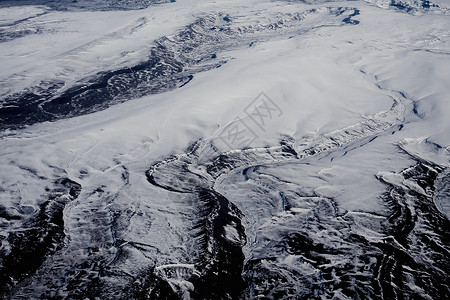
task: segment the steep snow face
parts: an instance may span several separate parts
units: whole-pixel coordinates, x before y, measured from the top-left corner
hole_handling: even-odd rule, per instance
[[[0,220],[0,292],[3,298],[230,299],[280,298],[393,299],[425,298],[442,299],[449,298],[449,229],[450,97],[450,18],[444,1],[226,1],[178,1],[137,10],[105,10],[93,2],[81,10],[63,2],[59,6],[13,6],[0,8],[0,102],[1,153]],[[126,8],[149,4],[136,1]]]

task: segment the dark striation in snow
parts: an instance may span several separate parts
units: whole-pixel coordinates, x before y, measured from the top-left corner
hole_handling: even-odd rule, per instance
[[[9,23],[4,23],[0,25],[0,43],[5,42],[31,34],[38,34],[42,31],[40,27],[31,27],[21,28],[16,26],[19,25],[37,17],[47,14],[45,10],[44,12],[36,14],[32,16]],[[2,3],[0,2],[0,8]]]
[[[437,176],[444,171],[443,167],[421,160],[414,166],[399,173],[401,185],[389,181],[390,177],[379,173],[378,178],[390,186],[389,192],[382,198],[393,213],[388,217],[374,214],[342,211],[332,199],[305,191],[299,186],[270,174],[271,168],[290,167],[299,163],[303,160],[323,157],[340,147],[353,148],[369,143],[381,134],[388,134],[402,122],[402,93],[398,93],[399,98],[388,112],[382,112],[358,124],[323,135],[299,152],[294,150],[288,141],[282,141],[280,146],[216,153],[208,160],[204,161],[203,152],[212,153],[208,149],[210,145],[201,141],[195,144],[187,154],[170,158],[153,166],[146,174],[149,182],[168,191],[196,195],[198,189],[214,193],[218,179],[240,171],[246,183],[246,187],[258,201],[250,206],[266,203],[271,207],[281,206],[284,216],[272,218],[270,226],[265,224],[260,242],[251,257],[246,257],[241,276],[245,283],[238,298],[247,299],[261,297],[265,299],[284,299],[292,297],[299,299],[315,299],[348,297],[354,299],[403,299],[424,298],[443,299],[449,296],[449,276],[446,271],[449,267],[449,221],[436,207],[433,201]],[[220,218],[222,214],[205,209],[200,215],[211,219]],[[207,235],[210,239],[200,239],[198,246],[206,250],[215,236]],[[248,208],[238,216],[239,224],[249,217],[253,210]],[[376,236],[367,236],[362,230],[355,230],[362,222]],[[202,268],[200,263],[194,267],[201,273]]]
[[[372,143],[381,136],[389,136],[404,127],[405,104],[409,101],[403,92],[390,91],[394,98],[390,110],[364,117],[360,123],[327,133],[319,134],[296,147],[293,138],[285,136],[278,146],[219,151],[212,141],[205,139],[194,144],[183,154],[170,157],[152,166],[145,174],[149,183],[179,197],[190,209],[182,212],[192,225],[186,235],[183,262],[167,259],[155,245],[129,237],[126,231],[136,210],[126,209],[132,200],[126,198],[123,206],[113,202],[130,183],[130,172],[119,159],[104,168],[85,186],[60,175],[47,190],[37,212],[30,206],[23,206],[16,213],[13,208],[0,206],[1,224],[19,223],[3,237],[0,258],[0,293],[4,298],[81,299],[256,299],[343,299],[446,299],[450,297],[449,256],[450,248],[449,221],[438,202],[449,195],[448,169],[413,155],[414,165],[398,173],[380,172],[376,177],[388,187],[382,199],[392,213],[388,216],[371,212],[344,211],[331,196],[325,196],[276,173],[277,169],[301,168],[327,157],[335,151],[351,151]],[[10,128],[94,112],[135,97],[167,91],[187,84],[195,73],[218,67],[225,61],[218,59],[224,51],[250,45],[270,37],[302,34],[302,20],[316,14],[324,14],[328,18],[312,27],[358,25],[359,9],[341,8],[310,9],[304,13],[277,13],[255,23],[241,22],[243,17],[219,13],[201,18],[175,35],[158,39],[147,60],[136,66],[99,74],[63,91],[64,82],[46,82],[27,91],[10,96],[0,111],[1,129]],[[134,8],[160,1],[106,1],[103,5],[108,8]],[[10,162],[36,180],[49,181],[38,171]],[[128,273],[125,267],[137,263],[144,256],[151,262]],[[401,1],[392,1],[390,6],[411,12]],[[77,1],[72,6],[90,10],[88,1]],[[16,36],[3,35],[5,40],[33,32],[18,32]],[[230,183],[237,192],[220,189]],[[148,223],[153,222],[151,214],[141,217]],[[81,197],[82,205],[67,205]],[[84,169],[79,174],[80,181],[89,171]],[[422,8],[429,8],[428,1],[421,1]],[[251,217],[262,224],[255,225],[250,222]],[[420,118],[418,107],[411,109]],[[71,209],[70,213],[63,216],[63,209]],[[145,222],[137,223],[145,231]],[[176,249],[170,249],[169,255],[175,254]]]
[[[234,299],[239,296],[243,287],[243,281],[241,275],[241,271],[243,266],[244,256],[241,248],[246,239],[243,226],[241,224],[242,214],[238,208],[224,197],[215,191],[206,189],[198,189],[197,194],[199,201],[203,202],[204,209],[199,214],[199,219],[195,229],[197,229],[196,237],[200,247],[199,260],[196,267],[200,270],[198,277],[192,279],[194,286],[193,298],[197,299]],[[237,240],[231,240],[227,237],[226,228],[230,226],[235,229],[238,235]]]
[[[390,4],[391,7],[404,11],[408,12],[408,13],[423,9],[438,8],[439,6],[430,2],[429,0],[409,1],[396,0],[392,0]]]
[[[12,299],[32,296],[45,299],[82,299],[100,297],[108,295],[113,298],[122,292],[122,285],[119,292],[118,287],[109,283],[117,276],[116,271],[108,267],[120,254],[120,249],[116,244],[124,241],[116,237],[117,225],[113,221],[122,213],[108,207],[108,201],[112,201],[117,196],[106,191],[101,186],[93,190],[87,190],[83,189],[77,199],[70,199],[74,202],[83,200],[83,207],[72,206],[70,202],[65,207],[61,205],[58,217],[63,217],[62,211],[64,207],[64,219],[59,219],[58,228],[59,236],[54,242],[54,249],[46,255],[38,269],[26,274],[22,281],[16,282],[11,294]],[[128,185],[127,168],[118,168],[117,174],[120,179],[117,184]],[[37,223],[36,228],[48,228],[43,224]],[[46,217],[52,216],[49,212],[45,212]],[[72,210],[72,213],[67,213],[67,210]],[[85,246],[81,250],[79,245]]]
[[[260,295],[270,298],[286,298],[296,295],[301,299],[317,299],[344,296],[354,299],[414,299],[419,298],[446,299],[449,295],[448,255],[450,242],[448,229],[449,221],[443,215],[438,213],[432,202],[432,198],[435,191],[435,180],[443,168],[420,160],[416,165],[399,173],[411,186],[390,184],[390,189],[384,199],[393,212],[387,219],[382,218],[378,232],[383,236],[379,241],[369,240],[357,231],[350,229],[356,227],[355,216],[344,212],[335,216],[331,205],[324,199],[315,195],[308,196],[291,194],[288,199],[298,208],[310,209],[309,215],[293,209],[285,218],[274,222],[273,229],[280,236],[279,240],[270,241],[268,248],[246,264],[244,273],[249,284],[244,297],[250,299]],[[367,221],[375,229],[381,218],[367,214]],[[296,231],[294,224],[302,224],[306,215],[308,224],[306,228]],[[301,257],[294,263],[287,263],[280,258],[290,256]],[[280,183],[276,177],[270,185],[276,189],[280,189]],[[258,174],[255,178],[259,183],[263,177]],[[416,185],[421,187],[425,193],[416,190]]]
[[[39,268],[46,258],[52,255],[61,248],[63,244],[64,234],[63,209],[67,203],[77,198],[82,187],[77,183],[67,178],[61,178],[56,180],[53,187],[48,189],[48,199],[43,202],[40,206],[40,210],[34,213],[32,208],[23,207],[24,216],[18,216],[2,213],[3,209],[0,207],[0,217],[9,220],[15,219],[19,220],[28,215],[27,219],[23,221],[23,225],[20,231],[10,232],[8,236],[9,250],[2,249],[0,253],[0,294],[6,300],[9,294],[13,292],[17,284],[26,279]]]
[[[53,10],[64,11],[90,11],[125,10],[129,10],[142,9],[154,5],[166,3],[175,2],[175,0],[128,0],[124,1],[112,0],[101,1],[97,0],[92,1],[86,0],[58,0],[60,1],[44,0],[33,1],[29,0],[23,0],[15,1],[5,0],[0,2],[0,8],[4,7],[19,6],[42,6],[44,11],[35,15],[9,23],[4,23],[0,24],[0,43],[9,41],[29,35],[42,33],[43,28],[39,25],[35,26],[17,27],[19,25],[37,17],[44,15]]]
[[[173,2],[176,0],[126,0],[122,1],[116,0],[50,0],[22,0],[16,1],[5,0],[0,2],[0,7],[6,7],[22,5],[42,5],[53,9],[60,10],[121,10],[142,9],[152,5]]]
[[[160,93],[184,86],[193,78],[193,74],[219,67],[226,62],[217,58],[217,53],[246,46],[256,40],[262,40],[275,35],[286,35],[299,34],[302,29],[302,20],[311,15],[322,14],[336,16],[335,20],[327,21],[323,24],[317,23],[314,28],[325,26],[340,26],[344,24],[357,25],[357,21],[352,18],[358,14],[358,9],[348,8],[327,8],[322,10],[314,9],[302,13],[290,14],[277,13],[271,20],[258,21],[254,24],[241,24],[236,17],[234,24],[232,16],[210,15],[199,19],[175,35],[161,38],[155,41],[156,46],[151,49],[147,60],[137,65],[107,72],[101,72],[91,78],[87,78],[78,84],[65,90],[61,90],[65,83],[57,80],[53,82],[44,82],[39,86],[7,96],[2,101],[3,105],[0,109],[0,131],[7,128],[14,129],[40,122],[57,120],[102,110],[112,105],[150,94]]]
[[[440,173],[445,170],[441,167],[426,161],[419,161],[416,165],[401,172],[402,184],[385,181],[381,175],[379,179],[390,185],[390,190],[385,199],[389,204],[393,212],[388,220],[387,232],[392,236],[376,246],[383,250],[384,257],[379,261],[381,284],[383,291],[383,297],[391,299],[409,299],[419,297],[438,299],[444,299],[450,297],[450,277],[448,273],[450,266],[448,258],[450,251],[450,222],[437,208],[433,200],[436,190],[436,181]],[[415,285],[420,289],[410,289]]]
[[[273,222],[272,229],[277,232],[278,239],[267,241],[267,247],[254,258],[247,260],[242,271],[245,286],[239,297],[247,299],[263,296],[268,299],[288,298],[294,296],[300,299],[317,299],[344,296],[354,299],[402,299],[423,298],[444,299],[450,295],[449,276],[446,271],[450,266],[447,258],[450,249],[449,220],[439,212],[433,202],[436,180],[444,168],[425,161],[418,161],[417,165],[400,172],[401,184],[391,183],[386,175],[378,175],[380,180],[391,186],[383,199],[393,213],[387,218],[368,213],[357,217],[374,224],[372,230],[377,230],[381,238],[371,239],[351,229],[356,226],[355,215],[340,211],[332,199],[304,193],[292,193],[292,184],[274,176],[269,179],[263,170],[271,166],[270,159],[279,167],[282,159],[297,160],[298,156],[282,146],[259,152],[250,150],[221,155],[206,169],[211,179],[241,166],[261,161],[264,165],[245,168],[242,172],[246,181],[251,180],[259,185],[257,197],[270,199],[270,190],[281,191],[283,208],[287,215]],[[196,194],[195,186],[211,186],[211,184],[202,184],[206,177],[200,179],[188,169],[195,163],[192,159],[195,155],[195,149],[188,156],[192,161],[174,160],[165,164],[160,164],[147,173],[151,182],[169,190]],[[207,209],[200,214],[200,218],[220,218],[221,214]],[[208,250],[208,245],[216,236],[207,235],[209,239],[201,238],[198,246]],[[307,227],[295,230],[297,224],[303,224],[307,217]],[[286,262],[287,257],[295,257],[294,262]],[[200,188],[209,193],[215,193],[205,188]],[[230,265],[224,264],[223,268],[227,269]],[[187,182],[181,180],[193,178]],[[219,221],[220,226],[227,225]],[[206,262],[210,256],[204,256]],[[238,220],[244,217],[240,214]],[[167,174],[158,176],[162,172]]]

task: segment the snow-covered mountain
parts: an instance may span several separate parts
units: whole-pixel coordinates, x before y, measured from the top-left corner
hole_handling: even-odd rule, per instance
[[[5,299],[445,299],[450,297],[450,173],[450,59],[450,5],[446,0],[274,1],[239,0],[209,1],[4,1],[0,2],[0,242],[0,295]]]

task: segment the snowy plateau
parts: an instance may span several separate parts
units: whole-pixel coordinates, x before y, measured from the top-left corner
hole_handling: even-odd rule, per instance
[[[0,299],[423,299],[450,299],[450,0],[125,0],[73,0],[11,1],[0,1]]]

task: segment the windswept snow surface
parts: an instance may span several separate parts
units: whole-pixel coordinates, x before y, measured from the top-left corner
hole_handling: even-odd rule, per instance
[[[0,296],[5,299],[441,299],[450,298],[450,118],[450,6],[447,1],[399,0],[324,1],[180,0],[173,1],[60,1],[30,6],[30,1],[4,1],[0,7]]]

